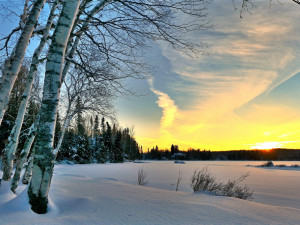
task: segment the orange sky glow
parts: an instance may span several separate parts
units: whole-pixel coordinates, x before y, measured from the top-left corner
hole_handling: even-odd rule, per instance
[[[162,68],[150,79],[144,82],[144,86],[148,89],[148,97],[137,99],[132,99],[132,105],[124,104],[120,106],[119,115],[121,124],[134,124],[137,141],[142,145],[144,151],[156,145],[161,149],[170,148],[171,144],[176,144],[182,150],[190,148],[218,150],[259,149],[284,148],[300,148],[300,104],[299,100],[300,78],[300,18],[299,9],[292,3],[286,1],[283,5],[275,3],[269,8],[269,1],[258,1],[257,8],[253,9],[251,14],[245,14],[243,19],[239,19],[239,12],[234,11],[230,4],[225,4],[220,0],[214,2],[208,12],[208,18],[215,27],[210,31],[205,31],[187,37],[207,43],[210,55],[200,55],[196,59],[176,51],[165,45],[157,45],[153,59],[154,63]]]

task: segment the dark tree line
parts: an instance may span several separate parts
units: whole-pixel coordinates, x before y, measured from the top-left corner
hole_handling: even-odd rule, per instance
[[[265,161],[270,160],[288,160],[286,161],[300,160],[300,150],[296,149],[273,149],[269,150],[247,150],[225,151],[221,151],[211,152],[212,154],[213,159],[228,160],[261,160]]]
[[[76,118],[76,126],[67,130],[64,137],[61,148],[58,154],[57,159],[58,161],[62,161],[66,160],[70,162],[83,164],[86,163],[104,163],[108,162],[115,163],[120,163],[125,161],[139,159],[141,156],[140,151],[140,147],[131,133],[129,128],[118,128],[115,123],[112,125],[103,118],[100,123],[97,114],[94,118],[90,116],[89,126],[87,126],[80,112]]]
[[[177,146],[177,151],[173,149],[176,145],[172,145],[170,151],[169,149],[161,150],[157,147],[153,148],[147,152],[143,154],[143,159],[156,160],[170,160],[174,159],[189,160],[261,160],[265,161],[270,160],[274,161],[275,160],[300,160],[300,149],[282,149],[260,150],[241,150],[219,151],[215,151],[195,149],[189,149],[186,151],[179,151]]]

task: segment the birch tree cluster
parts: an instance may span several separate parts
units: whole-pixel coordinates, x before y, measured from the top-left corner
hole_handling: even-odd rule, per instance
[[[4,116],[2,124],[0,128],[0,155],[3,155],[3,150],[5,149],[5,145],[8,143],[8,139],[15,122],[22,97],[22,94],[24,90],[24,82],[28,74],[28,68],[24,66],[20,68],[20,72],[16,81],[13,90],[12,88],[11,98],[9,102],[7,110]],[[25,134],[28,129],[34,121],[39,107],[37,103],[32,96],[29,100],[27,110],[25,115],[21,133],[20,134],[20,138],[18,146],[18,150],[23,147],[26,140],[26,136]]]
[[[73,142],[77,143],[74,149],[82,149],[81,153],[67,153],[78,162],[89,162],[95,159],[99,162],[117,162],[138,157],[138,147],[129,128],[121,129],[104,121],[100,132],[89,133],[82,122],[87,115],[96,115],[114,118],[113,99],[120,95],[136,94],[134,90],[128,89],[124,83],[124,79],[143,79],[148,77],[151,71],[145,56],[154,42],[168,45],[180,51],[194,55],[203,52],[202,44],[194,42],[188,38],[188,33],[210,28],[205,19],[209,0],[62,0],[13,0],[0,4],[0,15],[18,22],[14,28],[0,39],[1,71],[0,98],[0,126],[7,133],[2,137],[6,139],[2,149],[2,157],[3,171],[2,182],[11,182],[11,190],[15,192],[19,182],[22,169],[25,164],[26,168],[23,183],[29,183],[28,192],[29,202],[33,211],[37,213],[47,213],[48,195],[56,159],[62,157],[66,151],[72,147]],[[35,90],[34,85],[37,80],[43,83],[41,89]],[[22,85],[18,86],[20,78]],[[95,117],[92,121],[96,124]],[[77,124],[75,129],[72,124]],[[21,75],[25,72],[26,76]]]

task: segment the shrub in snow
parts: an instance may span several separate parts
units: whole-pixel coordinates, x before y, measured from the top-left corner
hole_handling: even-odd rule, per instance
[[[240,177],[237,179],[233,180],[229,180],[225,183],[218,181],[210,172],[208,168],[209,167],[202,168],[204,169],[194,171],[190,179],[190,185],[194,192],[203,191],[208,191],[217,195],[221,195],[230,197],[234,197],[242,199],[251,199],[253,192],[249,190],[249,188],[245,185],[246,186],[242,186],[238,185],[246,178],[250,175],[248,173],[244,174]]]
[[[215,177],[211,174],[207,167],[204,168],[200,170],[195,170],[192,175],[190,179],[190,185],[192,188],[194,192],[203,191],[201,190],[206,190],[211,192],[215,192],[216,190],[220,189],[218,182],[217,182]]]
[[[171,190],[174,189],[175,186],[175,191],[179,191],[179,186],[182,179],[182,171],[179,170],[179,172],[176,184],[171,184]]]
[[[140,168],[138,171],[138,185],[143,186],[147,186],[148,182],[147,177],[149,172],[144,170],[144,168]]]
[[[274,167],[274,163],[271,161],[269,161],[260,165],[258,166],[261,167]]]
[[[239,178],[231,181],[231,180],[224,184],[221,183],[221,189],[222,187],[220,194],[225,195],[230,197],[234,197],[242,199],[251,199],[252,197],[253,192],[249,190],[249,189],[246,185],[242,186],[238,185],[240,183],[249,176],[249,173],[248,173],[241,175]]]
[[[283,164],[279,164],[275,166],[279,167],[287,167],[287,165]]]
[[[182,179],[182,173],[180,170],[179,173],[176,185],[176,189],[174,190],[178,191],[179,189],[179,185]]]

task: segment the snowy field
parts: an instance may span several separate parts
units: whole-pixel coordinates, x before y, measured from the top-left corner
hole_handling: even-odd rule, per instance
[[[140,224],[283,224],[300,224],[300,168],[259,168],[246,165],[258,165],[263,162],[245,161],[195,161],[182,164],[176,164],[172,161],[146,161],[144,163],[74,165],[56,165],[50,193],[49,212],[45,215],[39,215],[32,213],[28,204],[25,186],[18,187],[17,195],[13,195],[7,191],[5,186],[0,188],[0,224]],[[193,193],[188,183],[192,172],[209,165],[210,171],[217,177],[224,181],[238,177],[247,171],[251,175],[244,181],[254,193],[252,201],[238,199],[221,196],[215,196],[208,193]],[[149,183],[147,187],[137,185],[137,172],[142,167],[149,172],[147,179]],[[175,191],[175,186],[178,176],[180,170],[183,178],[179,186],[179,191]],[[279,162],[287,165],[300,164],[300,162]]]

